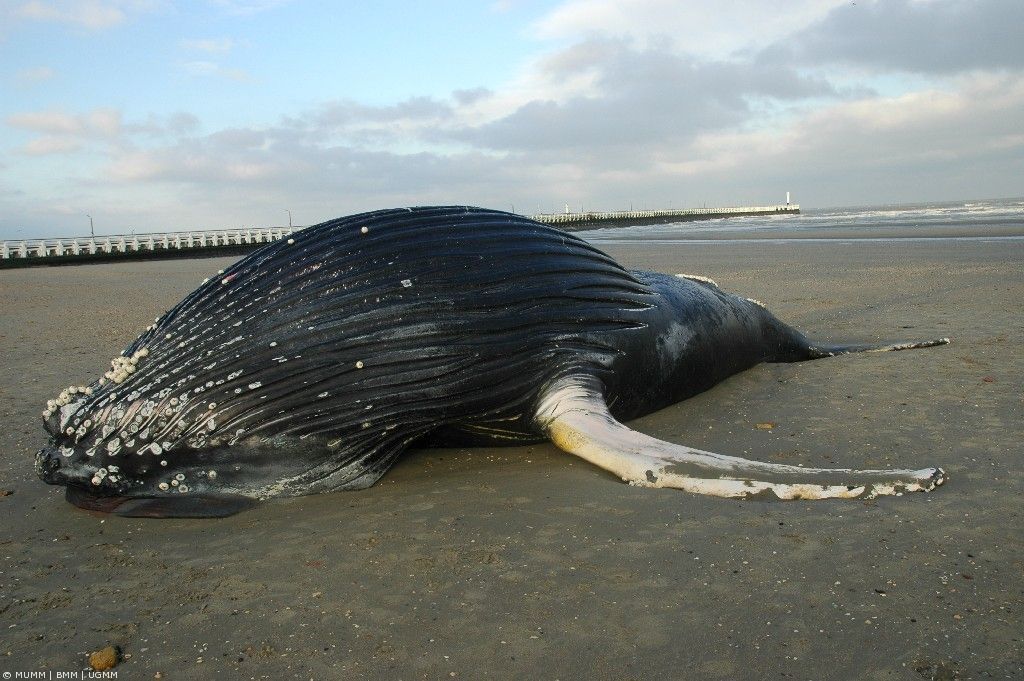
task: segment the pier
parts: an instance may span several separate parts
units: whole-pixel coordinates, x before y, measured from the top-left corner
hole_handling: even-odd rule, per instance
[[[0,267],[36,264],[54,264],[105,261],[124,258],[130,259],[204,256],[241,254],[285,237],[295,230],[286,227],[189,231],[143,234],[0,241]]]
[[[799,204],[786,204],[784,205],[728,207],[608,212],[574,212],[542,214],[529,216],[532,220],[556,226],[567,231],[578,231],[606,227],[663,224],[735,217],[786,214],[800,214]]]
[[[266,228],[189,231],[141,234],[0,241],[0,268],[5,267],[91,262],[130,259],[185,257],[243,254],[260,246],[283,238],[300,228],[274,227]],[[734,217],[800,213],[799,204],[784,205],[605,212],[575,212],[541,214],[529,216],[533,220],[569,231],[577,231],[617,226],[662,224]]]

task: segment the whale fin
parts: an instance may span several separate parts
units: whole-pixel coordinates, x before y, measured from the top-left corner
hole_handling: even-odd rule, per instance
[[[844,354],[863,352],[882,352],[935,347],[950,344],[950,338],[940,338],[931,340],[902,342],[887,344],[832,344],[810,343],[807,351],[809,355],[808,359],[819,359]]]
[[[915,491],[929,491],[944,483],[948,476],[942,469],[892,470],[819,469],[761,462],[717,454],[659,440],[632,430],[617,421],[609,412],[598,379],[588,376],[570,376],[554,383],[543,395],[537,411],[537,423],[556,446],[613,473],[632,485],[650,487],[670,487],[696,493],[723,497],[797,499],[852,498],[866,499]]]
[[[237,495],[220,494],[171,497],[136,497],[100,496],[76,486],[71,485],[66,488],[66,501],[84,510],[103,512],[125,517],[176,518],[215,518],[231,516],[256,504],[255,500]]]

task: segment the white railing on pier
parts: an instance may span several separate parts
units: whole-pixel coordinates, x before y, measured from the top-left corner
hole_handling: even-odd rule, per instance
[[[262,228],[121,235],[20,240],[16,241],[0,241],[0,259],[66,256],[88,254],[102,254],[106,255],[153,252],[188,249],[265,244],[285,237],[295,230],[285,227]]]

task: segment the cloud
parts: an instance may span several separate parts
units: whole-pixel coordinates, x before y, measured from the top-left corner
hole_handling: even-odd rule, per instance
[[[121,111],[111,108],[100,108],[81,114],[71,114],[56,110],[17,113],[9,115],[4,121],[8,126],[39,135],[22,147],[21,152],[34,156],[75,153],[92,144],[99,152],[132,147],[134,137],[159,138],[168,136],[176,137],[194,132],[199,127],[199,120],[192,114],[180,112],[164,117],[150,116],[146,122],[125,124]]]
[[[1024,42],[1020,38],[1020,27],[1024,25],[1024,4],[1016,0],[931,0],[926,2],[907,0],[890,0],[885,2],[863,2],[840,5],[820,20],[766,49],[759,57],[765,61],[783,61],[807,65],[842,64],[880,69],[935,74],[954,73],[972,69],[1018,69],[1024,66]]]
[[[29,141],[23,149],[24,153],[35,156],[54,154],[62,154],[74,152],[81,148],[81,143],[73,138],[50,135],[46,135]]]
[[[700,136],[680,159],[665,159],[653,175],[677,176],[683,182],[696,179],[707,186],[765,182],[764,169],[771,169],[772,181],[786,188],[798,188],[818,205],[897,201],[950,199],[1018,193],[1011,183],[1024,169],[1024,137],[1018,122],[1024,118],[1024,74],[999,76],[977,76],[958,80],[955,88],[926,90],[889,97],[876,97],[840,102],[808,111],[777,128],[753,131],[722,131]]]
[[[204,39],[183,39],[179,43],[182,49],[213,54],[226,54],[232,50],[236,45],[235,41],[229,38],[208,38]]]
[[[665,48],[636,48],[629,41],[594,38],[553,55],[540,66],[548,78],[558,81],[585,75],[591,86],[583,93],[561,101],[531,100],[510,114],[478,126],[449,133],[455,139],[486,148],[540,152],[546,150],[587,150],[588,154],[604,148],[671,145],[690,139],[701,131],[739,125],[749,120],[755,112],[755,99],[796,100],[838,94],[826,81],[802,76],[787,67],[720,61],[700,61]]]
[[[115,109],[101,108],[83,115],[73,115],[58,111],[29,112],[12,114],[6,118],[6,123],[11,126],[41,133],[71,135],[113,137],[121,132],[121,113]]]
[[[849,0],[788,0],[782,10],[777,4],[756,0],[641,0],[622,2],[618,0],[571,0],[560,5],[537,22],[535,28],[538,35],[548,38],[578,40],[589,36],[626,37],[673,36],[682,52],[719,60],[758,45],[766,45],[822,17],[833,7],[843,4]]]
[[[493,95],[493,91],[484,87],[476,87],[478,88],[462,89],[453,91],[452,96],[457,104],[463,106],[474,104]]]
[[[51,111],[19,113],[8,116],[5,122],[10,126],[39,132],[75,134],[81,130],[81,122],[75,117],[61,112]]]
[[[14,7],[13,16],[26,20],[60,22],[94,30],[109,28],[124,23],[131,13],[152,9],[153,3],[145,0],[30,0]]]
[[[254,81],[253,77],[247,72],[241,69],[225,67],[216,62],[204,60],[193,60],[181,64],[181,66],[188,74],[198,77],[211,77],[222,78],[242,83],[248,83]]]
[[[38,66],[40,67],[29,68],[19,71],[15,76],[15,80],[20,86],[25,87],[31,86],[53,79],[56,75],[55,70],[46,66]]]
[[[221,8],[228,13],[231,14],[244,16],[256,14],[275,9],[281,6],[289,4],[290,0],[213,0],[213,4]]]

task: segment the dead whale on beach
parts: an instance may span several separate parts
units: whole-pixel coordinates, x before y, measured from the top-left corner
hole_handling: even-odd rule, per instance
[[[796,362],[851,352],[907,349],[944,344],[948,339],[889,345],[822,345],[781,322],[756,301],[726,293],[708,278],[627,270],[581,238],[513,214],[467,207],[422,207],[373,212],[324,222],[255,251],[192,292],[126,348],[102,379],[66,390],[42,412],[50,442],[36,457],[37,472],[45,482],[67,486],[67,499],[80,507],[128,516],[201,517],[230,515],[260,499],[366,488],[378,480],[408,447],[519,444],[547,440],[637,486],[667,487],[716,496],[792,499],[861,498],[930,490],[946,480],[942,469],[898,470],[819,469],[759,462],[697,450],[648,437],[621,424],[706,390],[727,377],[762,362]]]

